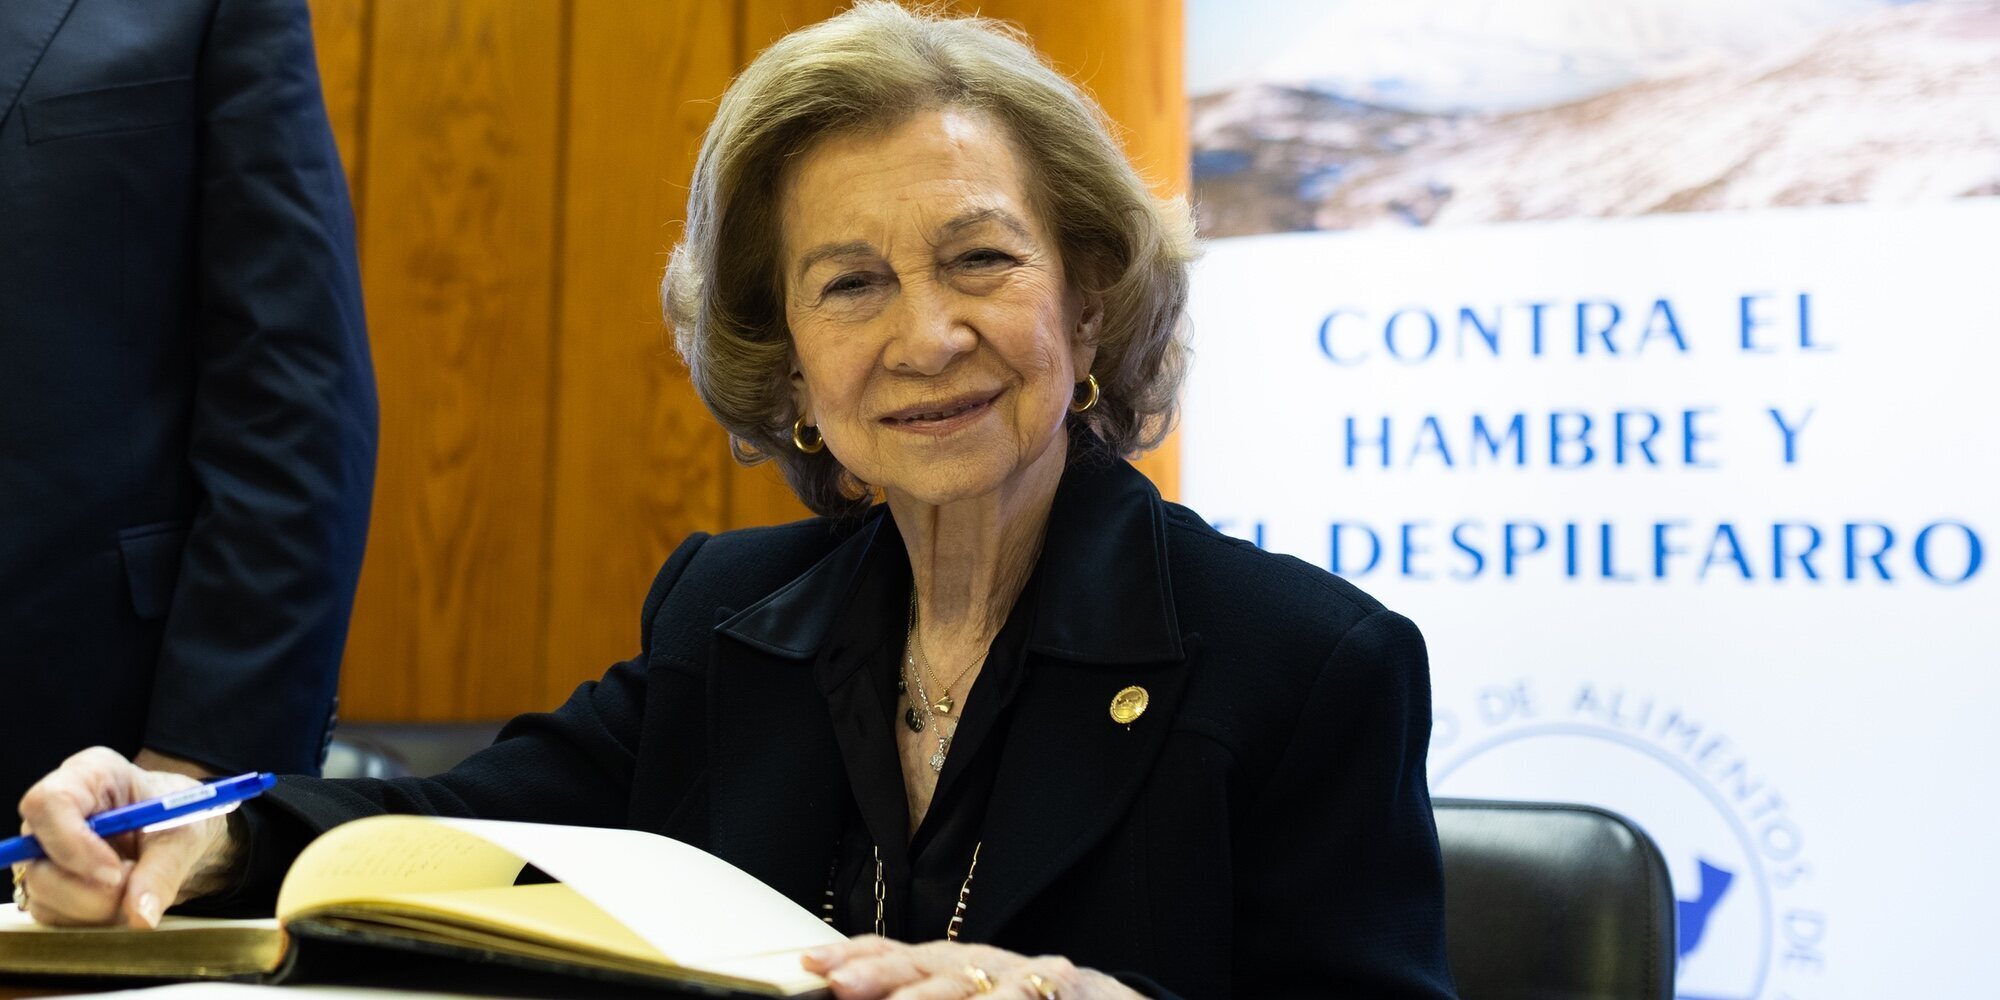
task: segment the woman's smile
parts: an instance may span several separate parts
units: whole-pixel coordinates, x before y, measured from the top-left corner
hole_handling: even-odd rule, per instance
[[[940,401],[927,401],[899,409],[883,416],[879,422],[890,429],[923,435],[941,437],[955,433],[970,426],[995,412],[995,405],[1005,390],[985,390],[958,394]]]

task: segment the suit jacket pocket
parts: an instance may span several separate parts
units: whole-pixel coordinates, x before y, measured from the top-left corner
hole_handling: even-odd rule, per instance
[[[187,522],[167,522],[120,530],[119,543],[134,612],[142,619],[151,620],[161,617],[171,604],[188,532]]]
[[[130,84],[42,98],[23,104],[25,136],[30,145],[49,140],[135,131],[192,122],[194,107],[194,81],[190,78],[177,78]]]

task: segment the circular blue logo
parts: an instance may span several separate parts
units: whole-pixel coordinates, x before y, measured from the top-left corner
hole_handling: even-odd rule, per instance
[[[1685,1000],[1758,1000],[1785,992],[1774,980],[1778,955],[1804,956],[1816,970],[1826,918],[1786,897],[1812,873],[1801,857],[1803,838],[1775,787],[1732,742],[1676,708],[1587,683],[1553,702],[1541,697],[1528,681],[1482,689],[1471,706],[1439,706],[1430,759],[1432,792],[1438,796],[1577,802],[1603,807],[1628,817],[1653,837],[1666,857],[1678,904],[1677,995]]]

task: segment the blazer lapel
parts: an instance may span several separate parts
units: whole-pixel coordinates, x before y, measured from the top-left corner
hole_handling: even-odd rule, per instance
[[[7,0],[0,8],[0,125],[4,125],[17,102],[21,91],[75,0]]]
[[[816,906],[834,853],[850,795],[840,753],[811,664],[749,646],[718,630],[712,635],[709,698],[710,755],[710,850],[804,905]]]
[[[991,940],[1024,906],[1107,835],[1127,812],[1152,771],[1195,664],[1195,637],[1180,632],[1167,566],[1167,530],[1163,505],[1149,481],[1121,460],[1096,458],[1088,450],[1103,446],[1080,434],[1073,447],[1084,450],[1059,485],[1046,534],[1026,672],[1010,707],[1008,736],[984,822],[984,842],[963,933],[973,940]],[[1145,690],[1146,711],[1127,725],[1111,717],[1112,698],[1128,686]]]
[[[721,609],[710,637],[709,706],[710,850],[806,906],[817,906],[853,799],[841,747],[828,710],[827,690],[853,680],[854,650],[838,638],[829,644],[854,585],[873,549],[880,516],[840,543],[804,574],[739,612]]]
[[[1183,638],[1184,658],[1173,662],[1125,666],[1088,666],[1031,656],[1027,674],[1009,709],[1012,718],[999,773],[987,808],[983,846],[963,930],[969,940],[989,941],[1034,898],[1108,834],[1129,809],[1152,770],[1185,689],[1193,661],[1195,636]],[[1142,687],[1149,697],[1145,713],[1128,725],[1117,724],[1110,715],[1113,696],[1128,685]]]

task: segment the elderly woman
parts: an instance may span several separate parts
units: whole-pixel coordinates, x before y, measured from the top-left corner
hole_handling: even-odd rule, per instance
[[[52,855],[25,874],[33,916],[52,923],[155,922],[164,903],[211,897],[238,907],[268,906],[284,868],[312,836],[340,822],[387,810],[654,830],[710,850],[858,936],[806,958],[839,997],[1193,997],[1446,996],[1439,857],[1425,786],[1428,698],[1424,646],[1414,626],[1336,577],[1216,533],[1194,513],[1166,502],[1121,456],[1156,443],[1170,422],[1185,355],[1182,312],[1191,242],[1184,205],[1151,198],[1089,99],[1001,26],[869,3],[781,40],[748,68],[723,97],[694,176],[685,237],[665,275],[666,305],[698,391],[748,460],[773,459],[821,519],[689,539],[667,560],[643,606],[640,655],[580,688],[559,711],[516,719],[493,746],[437,778],[388,781],[290,779],[233,818],[146,837],[131,865],[81,827],[83,815],[184,781],[139,770],[106,751],[86,751],[35,787],[21,809]]]

